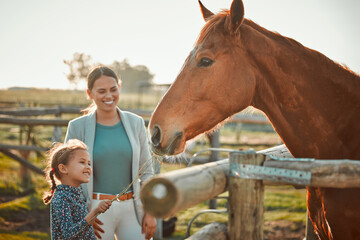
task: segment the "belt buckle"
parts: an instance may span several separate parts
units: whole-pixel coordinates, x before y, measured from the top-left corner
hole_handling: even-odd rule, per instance
[[[122,194],[124,195],[117,196],[117,201],[120,201],[118,202],[123,201],[130,199],[129,197],[128,199],[128,195],[132,193],[131,192],[127,192],[127,193]]]
[[[95,200],[100,200],[101,196],[101,194],[99,193],[95,193],[96,197]]]
[[[117,195],[117,200],[118,202],[123,201],[125,200],[121,199],[124,195],[125,197],[125,194],[121,195]]]

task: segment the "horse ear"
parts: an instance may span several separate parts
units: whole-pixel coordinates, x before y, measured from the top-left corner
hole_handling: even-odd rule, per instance
[[[201,10],[203,17],[205,21],[208,21],[214,14],[210,11],[202,4],[200,0],[198,0]]]
[[[242,0],[233,0],[232,5],[231,3],[230,13],[232,29],[236,33],[239,29],[242,22],[244,18],[244,8]]]

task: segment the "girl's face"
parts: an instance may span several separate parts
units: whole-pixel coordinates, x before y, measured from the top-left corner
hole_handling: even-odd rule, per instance
[[[81,185],[80,184],[89,182],[90,176],[92,171],[91,168],[90,161],[90,157],[88,151],[84,150],[75,150],[72,154],[71,159],[69,159],[69,161],[67,165],[61,164],[59,166],[59,170],[61,174],[61,180],[62,184],[70,185],[71,186],[78,187]]]
[[[120,87],[116,80],[112,77],[106,76],[103,75],[95,81],[92,90],[87,89],[88,96],[95,102],[98,111],[108,112],[109,111],[114,111],[119,100],[120,91]]]

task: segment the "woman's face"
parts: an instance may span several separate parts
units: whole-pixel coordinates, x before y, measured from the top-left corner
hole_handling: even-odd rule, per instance
[[[116,108],[117,104],[119,100],[120,91],[120,87],[116,80],[112,77],[107,76],[103,75],[95,81],[92,89],[91,90],[87,89],[88,96],[93,100],[97,107],[98,112],[99,111],[114,111]]]

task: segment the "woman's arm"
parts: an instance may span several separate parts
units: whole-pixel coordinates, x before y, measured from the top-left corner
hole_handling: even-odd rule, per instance
[[[142,124],[138,127],[140,128],[139,133],[140,151],[139,168],[140,169],[145,164],[146,164],[142,171],[141,176],[141,182],[143,182],[147,179],[153,176],[154,172],[153,169],[153,165],[152,156],[150,152],[149,147],[148,139],[144,122],[145,121],[141,118],[140,124]]]

